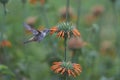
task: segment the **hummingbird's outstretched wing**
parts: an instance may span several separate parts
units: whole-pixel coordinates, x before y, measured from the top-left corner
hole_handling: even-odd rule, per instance
[[[32,35],[38,35],[40,32],[37,30],[33,28],[29,25],[25,23],[24,22],[24,27],[27,28],[25,29],[30,31],[34,34]]]

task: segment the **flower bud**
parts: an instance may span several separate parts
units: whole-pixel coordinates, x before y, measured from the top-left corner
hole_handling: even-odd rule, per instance
[[[27,1],[28,0],[21,0],[24,5]]]
[[[117,1],[115,0],[109,0],[113,3],[115,3]]]
[[[0,0],[0,1],[2,4],[6,4],[9,0]]]

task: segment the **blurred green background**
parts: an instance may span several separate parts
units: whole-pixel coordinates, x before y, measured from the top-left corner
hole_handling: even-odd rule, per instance
[[[55,36],[56,35],[47,35],[47,36],[43,41],[39,43],[35,42],[27,44],[24,45],[23,42],[27,39],[31,36],[27,33],[23,25],[24,22],[31,22],[31,16],[33,20],[33,24],[35,29],[42,28],[49,28],[53,26],[54,26],[60,22],[61,17],[60,17],[62,13],[58,10],[61,8],[65,6],[66,6],[66,0],[47,0],[46,4],[44,6],[44,12],[41,6],[39,1],[35,4],[30,4],[29,0],[25,3],[21,2],[24,0],[9,0],[9,1],[6,5],[7,13],[5,16],[3,6],[0,2],[0,80],[58,80],[60,79],[55,79],[52,77],[56,77],[52,72],[50,69],[51,63],[51,62],[60,60],[62,61],[64,53],[63,48],[63,41]],[[120,26],[120,0],[81,0],[80,4],[77,1],[79,0],[70,0],[70,7],[72,7],[72,11],[75,16],[71,21],[75,24],[76,24],[78,17],[77,19],[77,14],[78,6],[80,5],[79,10],[80,8],[80,13],[79,26],[77,26],[78,30],[80,31],[82,40],[87,43],[86,44],[86,45],[79,48],[77,54],[79,54],[78,61],[79,65],[80,63],[82,67],[82,73],[75,79],[78,80],[120,80]],[[70,56],[71,51],[69,48],[68,55]],[[7,40],[7,43],[2,42]]]

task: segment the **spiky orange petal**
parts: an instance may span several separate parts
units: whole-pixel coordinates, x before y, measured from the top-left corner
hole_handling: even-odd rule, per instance
[[[71,74],[75,77],[76,77],[75,73],[71,70]]]
[[[59,33],[58,31],[57,37],[60,37],[63,32],[64,31],[60,31]]]
[[[66,69],[64,67],[63,70],[62,69],[61,74],[63,74],[64,73]]]
[[[55,72],[58,73],[64,68],[61,67],[57,69],[56,68]]]
[[[62,38],[64,38],[65,32],[63,30],[63,33],[61,35]]]
[[[68,69],[68,75],[71,76],[71,71],[72,70]]]
[[[51,68],[51,70],[54,70],[58,68],[60,66],[58,65],[53,65]]]
[[[80,68],[76,67],[73,68],[80,72],[82,72],[82,70]]]
[[[80,73],[78,70],[74,69],[75,73],[77,73],[78,76]]]
[[[79,37],[80,35],[80,33],[79,32],[75,27],[74,31]]]
[[[76,37],[79,36],[74,32],[76,31],[72,30],[73,35]]]

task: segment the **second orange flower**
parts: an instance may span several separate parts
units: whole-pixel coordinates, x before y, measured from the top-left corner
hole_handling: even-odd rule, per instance
[[[82,72],[82,68],[81,68],[80,64],[73,63],[69,62],[54,62],[52,66],[51,65],[51,70],[55,71],[54,72],[62,75],[67,74],[69,76],[75,77],[81,73]]]
[[[65,22],[58,24],[58,25],[51,28],[50,30],[50,34],[52,34],[57,33],[57,37],[68,38],[73,37],[71,36],[80,37],[80,33],[75,26],[70,23],[66,23]]]

